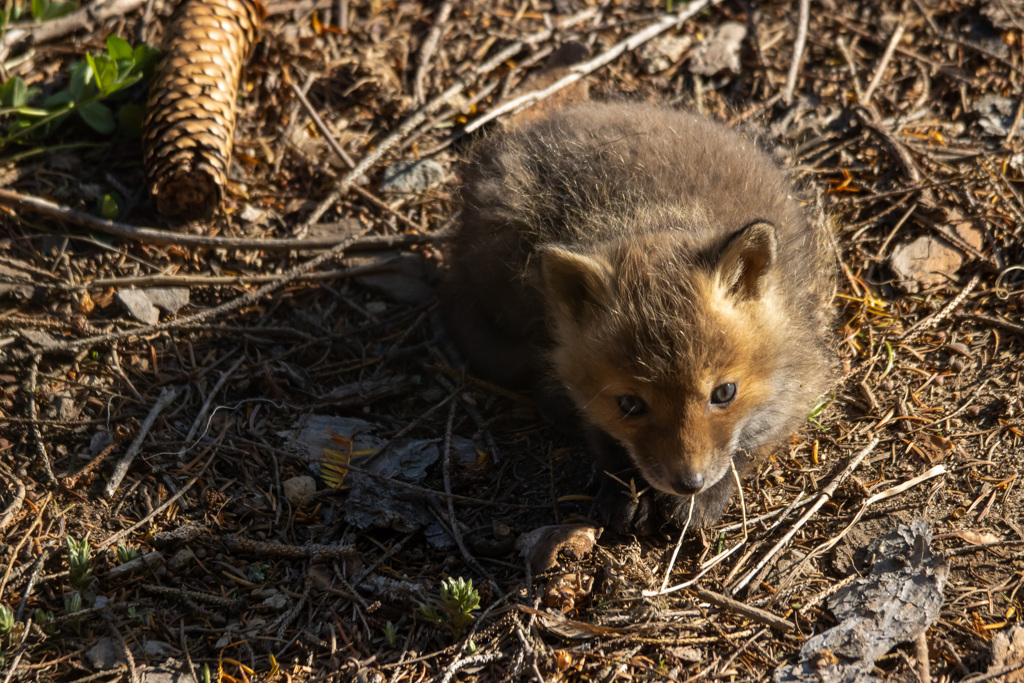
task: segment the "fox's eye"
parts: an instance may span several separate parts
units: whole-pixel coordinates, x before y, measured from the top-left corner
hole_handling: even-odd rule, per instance
[[[737,391],[736,384],[731,382],[720,385],[713,390],[711,397],[711,404],[722,406],[732,402],[736,396]]]
[[[618,407],[625,417],[633,417],[643,415],[649,412],[649,408],[645,401],[640,397],[635,395],[624,395],[617,398]]]

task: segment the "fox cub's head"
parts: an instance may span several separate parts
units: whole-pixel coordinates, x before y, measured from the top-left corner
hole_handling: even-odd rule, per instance
[[[621,442],[648,482],[659,490],[684,496],[699,493],[729,474],[732,457],[788,435],[804,418],[827,373],[814,333],[791,315],[782,293],[787,284],[778,263],[778,231],[770,223],[758,222],[739,230],[715,253],[695,254],[684,232],[642,235],[578,252],[555,245],[541,249],[542,288],[554,342],[552,360],[555,371],[589,421]]]

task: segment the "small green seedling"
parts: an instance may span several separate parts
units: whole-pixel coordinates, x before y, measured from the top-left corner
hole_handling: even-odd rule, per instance
[[[816,419],[833,400],[834,402],[835,396],[833,395],[819,401],[811,410],[808,415],[808,419],[823,431],[829,431],[829,428],[824,426]]]
[[[480,600],[478,592],[473,588],[472,580],[450,577],[443,580],[441,586],[440,599],[433,599],[430,604],[420,604],[419,608],[424,617],[434,623],[448,628],[455,640],[461,638],[467,627],[476,619],[472,612],[479,608]]]
[[[53,612],[49,610],[44,610],[40,608],[36,608],[33,613],[33,623],[39,626],[43,631],[49,635],[56,633],[56,629],[53,623],[55,616]]]
[[[266,581],[266,574],[270,567],[269,563],[258,563],[249,566],[247,570],[247,579],[254,584]]]
[[[71,585],[77,591],[83,591],[92,580],[91,569],[91,548],[86,538],[79,543],[69,536],[66,540],[68,552],[69,572]]]
[[[82,597],[80,593],[75,591],[64,596],[64,609],[67,615],[73,615],[82,610]]]
[[[120,544],[116,547],[116,553],[120,564],[124,564],[139,557],[140,553],[136,548]]]
[[[398,632],[397,628],[392,621],[388,620],[383,630],[384,635],[390,647],[395,648],[397,644]]]
[[[5,636],[13,629],[15,621],[13,609],[5,605],[0,605],[0,636]]]
[[[77,591],[75,591],[64,595],[64,609],[67,626],[77,634],[81,634],[81,618],[78,614],[82,609],[82,595]]]

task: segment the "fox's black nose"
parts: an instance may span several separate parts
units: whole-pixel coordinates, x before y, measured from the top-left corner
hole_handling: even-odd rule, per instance
[[[679,495],[693,495],[702,489],[704,484],[704,479],[703,475],[697,472],[684,472],[676,475],[672,483],[673,488]]]

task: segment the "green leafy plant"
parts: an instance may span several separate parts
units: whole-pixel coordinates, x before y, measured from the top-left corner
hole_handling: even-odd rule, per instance
[[[33,615],[33,622],[40,627],[43,631],[49,635],[56,633],[56,629],[53,623],[55,616],[53,612],[48,610],[44,610],[40,608],[35,608]]]
[[[79,8],[79,2],[55,2],[51,0],[31,0],[28,7],[29,15],[34,22],[42,22],[61,17]],[[20,1],[13,2],[8,1],[0,11],[0,29],[6,28],[7,24],[12,21],[17,21],[23,18],[25,14],[25,3]]]
[[[247,569],[247,579],[254,584],[266,581],[266,575],[267,571],[271,566],[267,563],[258,563],[249,566]]]
[[[13,610],[9,607],[5,605],[0,605],[0,637],[5,636],[13,629],[15,623]]]
[[[77,591],[83,591],[92,580],[91,567],[91,548],[86,538],[79,542],[69,536],[66,540],[68,555],[70,581],[73,588]],[[82,598],[79,594],[79,610]]]
[[[824,431],[829,431],[829,428],[820,423],[817,419],[828,405],[834,401],[835,397],[834,394],[826,398],[823,398],[813,407],[808,415],[808,420],[812,422],[820,429]]]
[[[139,557],[140,555],[139,551],[135,548],[120,544],[116,547],[116,553],[120,564],[124,564]]]
[[[116,131],[119,122],[124,129],[135,132],[141,128],[143,107],[123,101],[125,92],[130,86],[151,75],[158,52],[144,43],[134,48],[119,36],[112,35],[107,38],[107,52],[86,56],[85,61],[73,62],[69,68],[68,86],[44,99],[40,106],[28,106],[40,91],[28,87],[20,77],[11,78],[0,87],[0,103],[3,107],[2,113],[14,113],[14,118],[0,142],[5,144],[23,140],[30,136],[44,136],[51,132],[73,113],[99,134],[109,135]],[[116,116],[110,105],[119,103]]]
[[[76,633],[81,633],[81,618],[76,614],[82,610],[82,595],[77,591],[64,595],[64,611],[67,618],[67,626]]]
[[[31,0],[31,15],[34,20],[41,22],[61,17],[77,9],[79,5],[77,2],[55,2],[51,0]]]
[[[390,647],[395,648],[397,644],[398,632],[397,628],[392,621],[388,620],[383,630],[384,635]]]
[[[472,612],[479,608],[480,600],[479,594],[473,587],[472,580],[450,577],[443,580],[441,585],[440,598],[431,600],[429,604],[420,603],[419,608],[421,613],[428,621],[446,627],[455,639],[461,638],[467,627],[476,619]]]

